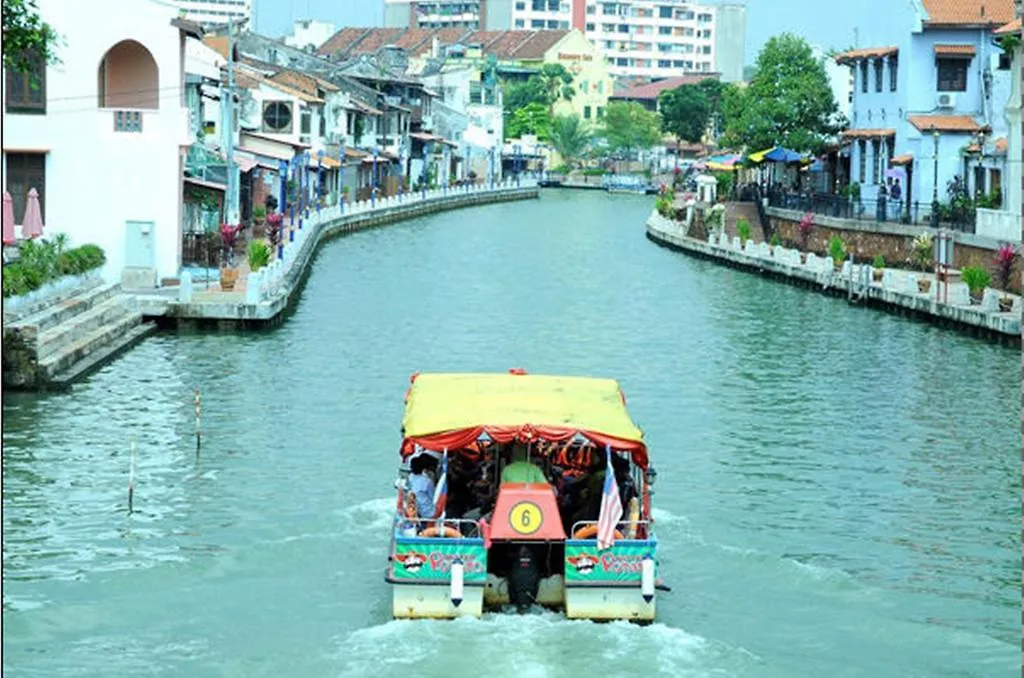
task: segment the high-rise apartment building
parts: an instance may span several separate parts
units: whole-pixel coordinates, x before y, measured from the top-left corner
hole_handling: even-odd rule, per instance
[[[184,11],[187,18],[202,24],[221,24],[244,18],[251,19],[253,0],[172,0],[174,4]]]
[[[687,72],[716,72],[727,82],[742,80],[745,44],[746,8],[740,4],[702,4],[677,0],[385,0],[385,18],[387,26],[440,28],[451,26],[498,30],[556,30],[579,29],[598,47],[608,60],[613,75],[664,78]]]

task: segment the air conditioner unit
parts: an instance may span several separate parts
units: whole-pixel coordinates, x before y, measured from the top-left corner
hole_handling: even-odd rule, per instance
[[[263,104],[262,115],[262,128],[265,133],[286,134],[291,134],[293,126],[294,118],[293,105],[291,101],[265,101]]]
[[[956,101],[956,95],[952,93],[940,93],[937,97],[937,108],[954,108]]]

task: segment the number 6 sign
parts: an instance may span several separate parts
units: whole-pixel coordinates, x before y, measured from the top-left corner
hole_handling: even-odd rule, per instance
[[[543,523],[543,513],[538,505],[529,501],[521,501],[513,506],[508,514],[509,527],[518,534],[527,535],[532,534],[539,530]]]

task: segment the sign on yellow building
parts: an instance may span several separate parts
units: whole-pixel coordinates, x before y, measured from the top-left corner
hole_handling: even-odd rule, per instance
[[[578,30],[571,30],[544,54],[543,63],[559,64],[567,68],[574,78],[573,86],[576,93],[571,101],[560,100],[555,107],[555,114],[565,115],[575,113],[585,120],[595,121],[603,117],[609,97],[613,93],[614,82],[605,59],[594,44]]]

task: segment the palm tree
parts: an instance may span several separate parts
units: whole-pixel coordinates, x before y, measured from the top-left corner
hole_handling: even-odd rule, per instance
[[[573,86],[573,76],[562,64],[543,64],[539,74],[539,78],[544,90],[547,94],[549,114],[554,115],[554,105],[560,100],[571,101],[576,92]]]
[[[590,143],[592,136],[592,132],[577,114],[565,116],[555,116],[551,126],[550,141],[555,150],[561,155],[564,163],[569,164],[583,155]]]

